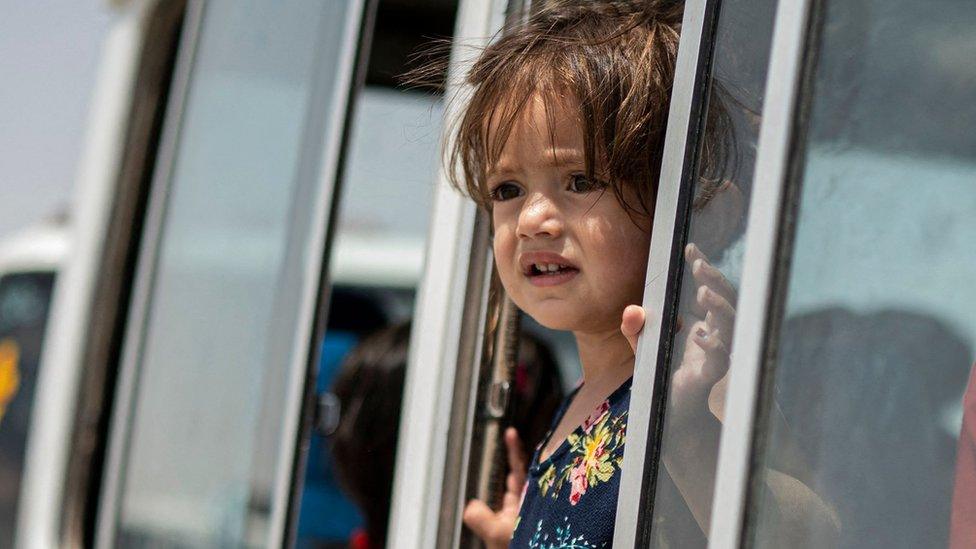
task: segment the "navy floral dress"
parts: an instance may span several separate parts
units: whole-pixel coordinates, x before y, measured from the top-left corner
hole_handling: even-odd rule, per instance
[[[573,549],[610,548],[612,541],[631,388],[631,379],[616,390],[576,428],[546,460],[539,462],[539,454],[577,392],[568,395],[554,420],[550,432],[536,449],[528,475],[522,503],[510,547],[521,549]]]

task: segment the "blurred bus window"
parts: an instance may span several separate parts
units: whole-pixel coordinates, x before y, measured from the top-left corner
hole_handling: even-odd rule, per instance
[[[383,542],[392,485],[396,430],[373,434],[387,442],[354,464],[354,452],[365,445],[352,444],[353,448],[334,448],[333,443],[350,440],[347,432],[330,436],[328,427],[349,419],[354,412],[336,404],[364,396],[368,386],[387,393],[396,410],[386,406],[374,410],[376,418],[363,418],[372,410],[358,411],[355,423],[363,426],[378,418],[398,418],[404,366],[378,351],[384,349],[405,360],[405,346],[417,288],[422,272],[434,191],[441,162],[442,118],[446,99],[440,81],[420,87],[403,85],[399,78],[413,68],[432,59],[427,55],[413,56],[429,51],[434,41],[451,39],[457,3],[453,0],[379,0],[366,81],[355,102],[329,266],[332,286],[326,332],[322,345],[315,392],[330,405],[320,408],[319,426],[311,435],[299,514],[297,547],[302,548],[347,547],[368,539],[371,547]],[[519,403],[523,415],[547,416],[548,407],[555,408],[564,385],[574,382],[579,372],[572,335],[551,332],[526,319],[523,354],[533,371],[521,373],[524,402]],[[356,468],[386,463],[388,470],[369,471],[371,486],[350,486],[368,476]],[[384,372],[380,381],[363,371]],[[367,359],[384,356],[382,365]],[[553,403],[545,398],[551,393],[557,398]],[[526,423],[526,430],[540,430]],[[362,501],[366,494],[376,501]]]
[[[306,0],[281,5],[255,1],[219,0],[205,3],[184,102],[169,180],[153,182],[167,187],[161,227],[144,240],[159,239],[154,258],[139,265],[139,277],[150,279],[144,318],[128,318],[140,340],[126,340],[126,356],[134,356],[136,376],[132,408],[129,417],[120,466],[118,517],[104,519],[116,529],[115,543],[129,547],[264,547],[269,542],[271,517],[278,511],[273,500],[277,473],[292,464],[278,463],[283,441],[288,382],[308,257],[306,252],[314,227],[315,196],[323,183],[318,166],[327,141],[323,134],[335,123],[333,102],[342,95],[341,54],[353,3]]]
[[[23,473],[25,452],[38,369],[55,277],[52,271],[12,272],[0,276],[0,547],[13,547],[21,479]]]
[[[439,82],[424,89],[404,88],[397,79],[415,65],[410,56],[420,51],[433,37],[449,39],[453,31],[456,3],[452,0],[379,0],[369,53],[365,86],[358,91],[348,129],[348,140],[329,262],[330,297],[326,333],[322,343],[315,391],[320,400],[332,398],[334,389],[345,399],[366,385],[388,393],[384,419],[397,418],[404,364],[386,365],[385,383],[339,371],[351,352],[368,338],[385,332],[399,334],[394,339],[380,337],[383,349],[396,349],[405,361],[407,329],[424,260],[424,248],[440,157],[440,143],[444,96]],[[382,522],[371,529],[374,544],[385,526],[392,472],[396,427],[384,430],[388,443],[378,450],[390,454],[362,456],[361,464],[390,464],[385,470],[372,471],[373,487],[363,490],[348,485],[357,464],[333,464],[333,455],[351,456],[359,447],[333,449],[333,439],[320,428],[311,433],[299,509],[297,543],[298,548],[348,547],[353,539],[368,536],[367,522]],[[350,415],[351,411],[332,408],[320,413],[334,414],[324,421],[338,422],[340,414]],[[363,371],[380,365],[369,363],[369,352],[357,363]],[[362,493],[384,501],[364,502]],[[344,390],[333,385],[345,377]],[[369,418],[359,418],[357,424],[369,424]],[[350,492],[360,493],[358,505]],[[344,469],[346,484],[339,483]],[[366,416],[374,410],[365,410],[359,415]]]
[[[822,26],[816,26],[810,82],[797,98],[808,115],[797,125],[792,205],[795,230],[775,298],[767,365],[759,427],[754,486],[761,487],[775,468],[775,450],[794,439],[806,460],[802,481],[830,505],[840,521],[839,541],[831,530],[811,522],[794,531],[795,547],[891,548],[947,547],[963,393],[976,347],[976,260],[972,245],[976,232],[976,76],[976,11],[966,2],[935,0],[923,4],[902,0],[828,0],[822,3]],[[749,544],[766,547],[780,514],[764,489],[752,493]],[[770,425],[772,396],[781,406],[787,422]]]
[[[672,349],[664,366],[672,380],[700,366],[704,351],[694,338],[700,330],[717,339],[732,353],[734,315],[717,315],[714,307],[706,308],[701,291],[707,288],[735,310],[741,272],[751,190],[772,35],[776,0],[730,0],[720,3],[717,13],[705,96],[702,101],[702,127],[696,142],[689,142],[688,146],[697,148],[696,162],[690,169],[691,198],[686,218],[684,245],[676,251],[671,268],[681,268],[682,276],[678,291],[677,318],[670,319],[674,326],[670,341],[661,341]],[[654,499],[641,512],[651,514],[650,546],[657,547],[705,548],[707,525],[699,524],[683,496],[683,480],[670,473],[690,446],[688,442],[708,433],[720,433],[728,376],[721,373],[709,392],[707,406],[690,407],[688,396],[675,389],[688,384],[668,383],[667,405],[660,434],[661,461],[657,466]],[[705,275],[710,264],[728,284],[719,283]]]

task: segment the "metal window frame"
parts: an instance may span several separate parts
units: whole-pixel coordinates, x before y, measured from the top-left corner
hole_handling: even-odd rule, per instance
[[[318,365],[310,363],[320,347],[316,335],[325,332],[316,330],[317,318],[327,300],[319,300],[323,290],[329,283],[325,268],[330,254],[331,234],[335,217],[345,133],[353,100],[354,85],[357,69],[362,70],[360,51],[367,0],[347,0],[342,42],[338,54],[337,68],[335,74],[325,74],[318,65],[313,70],[317,81],[335,81],[335,96],[330,105],[320,105],[331,111],[326,132],[319,142],[317,135],[304,135],[302,158],[307,163],[313,158],[320,158],[316,186],[312,187],[314,207],[310,213],[312,232],[304,246],[305,263],[302,275],[302,286],[296,332],[292,341],[283,428],[279,445],[268,548],[281,547],[290,536],[290,523],[297,519],[294,509],[299,503],[301,491],[294,482],[299,453],[299,442],[303,421],[303,406],[308,389],[307,383],[310,370]],[[312,100],[313,110],[306,118],[320,118],[321,113],[316,113],[315,105],[321,102]],[[319,126],[313,123],[312,132]]]
[[[442,520],[454,524],[460,517],[455,507],[441,511],[447,495],[456,500],[464,483],[464,472],[454,462],[465,464],[467,459],[452,460],[452,472],[447,472],[449,437],[463,442],[468,416],[452,417],[456,389],[471,391],[475,385],[474,362],[480,358],[480,348],[484,334],[484,314],[472,315],[472,311],[481,310],[485,303],[490,262],[487,247],[485,218],[482,213],[480,222],[476,205],[449,186],[447,168],[442,167],[439,172],[427,242],[424,275],[419,286],[410,341],[390,515],[388,548],[423,549],[438,546],[439,534],[449,543],[446,530],[440,528]],[[458,10],[445,96],[449,102],[444,115],[446,128],[456,119],[471,90],[463,81],[463,76],[480,51],[503,26],[508,2],[504,0],[462,0]]]
[[[116,281],[106,280],[101,268],[112,246],[106,242],[116,220],[117,199],[116,186],[127,157],[122,144],[131,136],[132,110],[143,98],[137,93],[141,84],[140,59],[148,49],[175,46],[171,44],[148,44],[158,9],[157,3],[145,2],[120,8],[103,49],[83,153],[77,174],[78,182],[68,227],[72,235],[70,251],[60,269],[53,299],[45,351],[36,388],[38,403],[32,415],[18,517],[16,547],[51,547],[75,542],[76,532],[68,525],[74,476],[69,468],[75,458],[71,434],[78,425],[77,407],[86,396],[79,394],[82,382],[87,375],[85,361],[92,318],[98,312],[95,303],[101,288]]]
[[[805,51],[810,31],[812,0],[784,0],[778,3],[767,81],[747,232],[745,256],[737,317],[725,418],[720,445],[709,545],[709,549],[732,549],[745,544],[747,509],[756,432],[757,408],[759,404],[763,367],[769,358],[767,344],[775,287],[775,271],[782,252],[779,248],[784,236],[780,230],[788,204],[785,196],[794,150],[794,129],[797,125],[800,86],[809,51]]]
[[[174,72],[171,93],[166,110],[157,162],[152,179],[140,249],[138,255],[130,308],[125,326],[116,392],[108,434],[108,445],[95,530],[95,548],[108,549],[115,545],[115,532],[120,504],[121,468],[128,445],[131,415],[138,375],[137,364],[142,349],[153,275],[155,271],[165,207],[170,188],[175,155],[181,132],[183,116],[203,20],[204,0],[190,0],[187,6]]]
[[[654,482],[647,475],[658,467],[660,443],[656,438],[663,423],[667,384],[659,377],[667,374],[671,340],[675,322],[677,301],[675,290],[681,279],[681,248],[688,226],[687,205],[692,187],[698,147],[697,135],[704,113],[704,87],[707,83],[711,45],[714,38],[714,11],[719,0],[688,0],[685,4],[660,177],[654,215],[642,306],[646,312],[646,323],[638,342],[631,394],[627,448],[624,454],[615,526],[613,547],[637,547],[649,537],[651,509],[645,504],[654,494]]]
[[[94,536],[94,520],[97,510],[96,499],[102,475],[107,439],[107,421],[111,413],[125,315],[128,309],[142,226],[172,78],[186,6],[185,0],[152,3],[145,20],[140,54],[136,62],[136,77],[127,131],[118,166],[118,177],[112,184],[114,199],[108,216],[102,254],[95,269],[97,283],[93,291],[85,344],[78,362],[81,372],[76,390],[78,400],[76,406],[62,501],[61,542],[74,548],[90,542]]]
[[[313,189],[315,206],[309,214],[312,231],[306,243],[296,332],[290,346],[292,350],[284,401],[286,405],[275,472],[274,489],[267,547],[280,547],[285,540],[292,497],[292,478],[296,455],[309,356],[314,346],[311,342],[323,276],[334,193],[340,163],[342,136],[346,122],[366,0],[352,0],[345,15],[343,40],[337,55],[336,94],[328,108],[332,113],[325,136],[320,140],[305,138],[301,158],[316,156],[321,160]],[[196,55],[207,4],[206,0],[191,0],[188,6],[160,148],[160,153],[150,195],[142,247],[139,253],[133,298],[124,340],[116,406],[111,419],[108,464],[102,487],[103,502],[99,509],[95,546],[106,549],[114,545],[123,476],[122,468],[130,440],[132,412],[139,376],[138,367],[143,349],[148,309],[157,265],[158,255],[176,153],[183,129],[183,115],[196,61]]]
[[[310,335],[305,342],[307,348],[299,400],[294,436],[283,435],[280,445],[292,447],[291,467],[279,467],[279,474],[288,474],[287,494],[281,547],[293,547],[297,538],[304,485],[309,457],[308,453],[317,404],[316,382],[321,358],[321,343],[325,335],[328,321],[332,284],[330,273],[336,225],[341,207],[350,135],[358,97],[365,83],[379,0],[357,0],[358,17],[351,14],[347,22],[346,36],[354,36],[355,52],[341,57],[340,72],[348,76],[341,89],[348,90],[342,115],[333,117],[332,135],[322,137],[324,144],[336,143],[328,138],[338,139],[338,144],[326,150],[326,162],[321,164],[320,173],[322,178],[331,177],[333,187],[330,194],[317,200],[316,204],[325,204],[326,218],[317,217],[315,226],[324,232],[316,245],[311,245],[311,250],[321,250],[321,260],[315,276],[318,282],[313,301],[312,319],[308,323]],[[330,75],[319,70],[312,96],[332,79]],[[307,139],[313,139],[321,133],[321,124],[311,124],[306,130]],[[348,73],[344,70],[346,61],[354,66]],[[358,24],[358,33],[347,27],[354,23]],[[303,163],[314,169],[314,162],[309,160]],[[328,40],[324,33],[318,37],[319,41]],[[296,340],[295,345],[301,345],[301,340]]]

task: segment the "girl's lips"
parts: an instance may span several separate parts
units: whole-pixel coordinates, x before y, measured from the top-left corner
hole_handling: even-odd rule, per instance
[[[526,277],[532,285],[540,287],[547,287],[559,285],[569,282],[579,274],[579,271],[575,269],[568,269],[548,274],[543,274]]]

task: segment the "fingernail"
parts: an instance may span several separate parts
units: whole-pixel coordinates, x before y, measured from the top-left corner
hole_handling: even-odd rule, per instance
[[[704,302],[708,295],[708,288],[705,286],[701,286],[698,291],[697,294],[697,298],[699,302]]]

